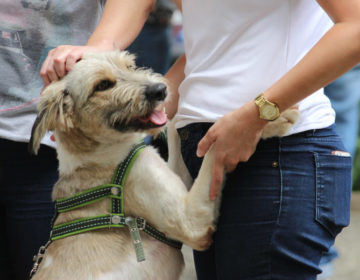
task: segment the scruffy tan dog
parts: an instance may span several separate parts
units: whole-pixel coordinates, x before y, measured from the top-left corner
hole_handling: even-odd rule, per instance
[[[36,153],[42,138],[47,131],[53,131],[56,138],[59,163],[59,179],[53,190],[53,200],[70,197],[94,187],[111,183],[118,164],[126,158],[129,152],[142,138],[145,133],[156,133],[166,122],[166,115],[160,110],[155,109],[164,101],[167,94],[163,78],[146,69],[136,69],[133,56],[125,52],[109,52],[85,55],[69,74],[61,80],[48,86],[40,98],[38,117],[34,124],[31,143],[32,150]],[[73,235],[53,241],[43,248],[38,256],[42,260],[33,280],[75,280],[164,279],[174,280],[179,278],[183,267],[183,258],[180,250],[172,247],[143,232],[145,221],[143,225],[102,228]],[[211,244],[211,234],[215,229],[219,202],[209,201],[209,189],[211,177],[212,153],[206,154],[198,177],[189,192],[181,180],[160,157],[154,148],[146,146],[132,164],[123,187],[123,203],[124,217],[143,217],[146,222],[171,239],[178,240],[198,250],[205,250]],[[120,217],[110,212],[110,197],[66,211],[60,212],[55,221],[55,226],[87,217],[96,217],[108,214],[113,223],[118,224]],[[146,260],[142,262],[137,262],[134,245],[143,248]],[[292,114],[290,120],[286,119],[279,127],[283,127],[294,121]],[[171,162],[176,163],[178,154],[170,156]],[[139,230],[142,241],[133,237]],[[170,137],[174,138],[174,131],[170,130]]]

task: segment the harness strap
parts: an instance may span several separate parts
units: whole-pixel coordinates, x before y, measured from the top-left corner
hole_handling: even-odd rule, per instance
[[[106,228],[118,228],[127,225],[126,221],[126,217],[115,215],[102,215],[94,217],[78,219],[70,222],[57,225],[53,227],[51,238],[52,241],[64,238],[70,236],[93,230],[97,229]],[[136,220],[138,229],[143,231],[154,238],[168,245],[177,249],[182,249],[182,243],[180,242],[166,237],[165,234],[159,231],[155,228],[149,224],[142,217],[138,217],[134,219]]]
[[[79,193],[71,197],[59,199],[55,201],[57,211],[60,213],[65,212],[81,207],[88,205],[105,198],[109,197],[122,200],[122,186],[115,184],[104,184],[106,185],[101,185]]]
[[[131,217],[126,217],[125,220],[126,225],[129,227],[130,236],[135,250],[136,258],[137,256],[137,261],[140,262],[145,260],[145,256],[143,247],[139,230],[136,219],[135,219]]]
[[[120,216],[114,215],[102,215],[100,216],[90,217],[78,219],[74,220],[70,222],[61,224],[54,226],[52,231],[51,238],[52,241],[64,238],[70,236],[93,230],[98,229],[104,228],[108,228],[123,227],[125,224],[125,218]]]
[[[133,147],[132,149],[125,159],[117,166],[116,171],[112,179],[112,183],[98,186],[84,191],[76,194],[70,197],[65,198],[57,199],[55,203],[56,208],[59,213],[65,212],[88,205],[105,198],[110,197],[111,199],[110,213],[123,214],[123,187],[130,170],[140,153],[146,146],[143,142],[141,142]]]
[[[143,142],[140,143],[134,146],[126,158],[118,165],[113,177],[112,182],[114,184],[124,186],[127,177],[133,165],[140,153],[146,146],[147,145]]]
[[[70,197],[57,199],[55,204],[56,210],[56,214],[65,212],[85,206],[106,198],[110,198],[110,214],[83,218],[60,224],[53,226],[52,232],[50,238],[52,241],[60,239],[85,232],[103,228],[115,228],[130,226],[125,222],[123,202],[123,187],[131,168],[140,154],[142,150],[147,146],[142,142],[133,147],[125,159],[117,166],[112,179],[112,183],[98,186],[92,188],[76,194]],[[141,217],[137,217],[136,220],[139,228],[154,238],[174,248],[181,249],[182,243],[168,238],[161,232],[150,225]]]
[[[116,170],[112,179],[112,183],[118,185],[122,188],[125,184],[126,179],[133,165],[140,153],[146,146],[147,145],[143,142],[138,143],[140,144],[135,145],[125,159],[118,165]],[[121,195],[121,198],[117,197],[112,197],[111,200],[111,207],[110,212],[113,213],[117,213],[123,215],[124,215],[124,211],[123,198]]]
[[[146,224],[145,228],[142,230],[145,232],[149,235],[158,240],[168,245],[177,249],[181,249],[183,244],[180,242],[176,240],[171,239],[166,237],[165,234],[159,231],[155,228],[148,224]]]

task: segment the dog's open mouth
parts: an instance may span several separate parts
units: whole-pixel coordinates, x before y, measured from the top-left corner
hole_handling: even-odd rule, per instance
[[[155,108],[152,112],[144,116],[139,117],[135,119],[126,121],[127,120],[119,120],[115,122],[113,126],[116,130],[121,131],[136,130],[134,131],[142,130],[146,130],[160,127],[166,124],[167,122],[167,117],[166,113],[161,110]]]
[[[142,124],[148,125],[156,127],[162,126],[166,124],[167,120],[167,115],[162,110],[158,110],[156,109],[148,115],[143,117],[140,117],[139,120]]]

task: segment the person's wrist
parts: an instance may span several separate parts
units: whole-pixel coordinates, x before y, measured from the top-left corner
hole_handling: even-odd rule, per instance
[[[260,118],[259,115],[258,109],[254,101],[250,101],[238,109],[233,112],[235,120],[235,122],[244,122],[244,119],[251,130],[261,132],[268,122],[268,121],[265,120]]]
[[[86,45],[86,46],[90,47],[98,49],[96,50],[105,51],[109,51],[117,49],[119,49],[116,45],[114,41],[110,40],[105,40],[94,42],[90,40],[89,41]]]
[[[247,110],[249,111],[249,115],[251,115],[251,119],[254,126],[260,130],[264,128],[268,122],[267,120],[260,118],[259,114],[259,110],[254,100],[253,100],[244,105],[245,106],[247,106]]]

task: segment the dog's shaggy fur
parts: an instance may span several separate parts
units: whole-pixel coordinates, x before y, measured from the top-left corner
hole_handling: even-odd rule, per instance
[[[52,130],[56,137],[60,177],[53,190],[53,199],[64,198],[98,185],[109,183],[116,167],[126,156],[134,144],[138,143],[145,133],[155,133],[165,123],[163,113],[156,109],[164,100],[166,95],[166,88],[162,77],[144,69],[136,69],[133,56],[125,52],[110,52],[85,55],[69,74],[61,80],[48,86],[43,93],[38,107],[39,113],[33,128],[31,144],[32,149],[37,152],[41,140],[46,132]],[[173,239],[179,240],[198,250],[205,250],[211,244],[211,234],[215,228],[219,202],[209,201],[209,189],[211,177],[212,153],[206,154],[198,177],[189,192],[179,177],[173,172],[152,147],[146,147],[136,160],[130,172],[124,187],[124,204],[125,216],[142,217],[149,223]],[[138,264],[127,227],[119,229],[101,229],[61,239],[50,244],[34,280],[75,280],[161,279],[178,280],[183,267],[183,258],[180,250],[175,249],[141,232],[146,260]],[[57,218],[55,224],[59,224],[80,218],[105,214],[109,214],[109,201],[105,199],[84,207],[60,214]],[[295,121],[293,113],[278,127],[282,129]],[[271,134],[283,134],[283,132],[272,129]],[[170,155],[171,163],[180,162]]]

